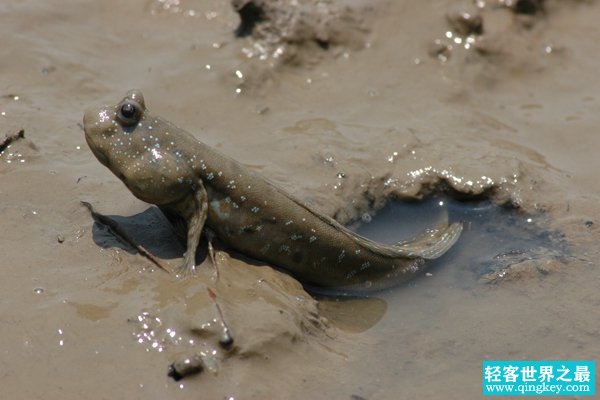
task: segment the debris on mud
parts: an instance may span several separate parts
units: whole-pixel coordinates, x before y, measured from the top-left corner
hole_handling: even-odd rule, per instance
[[[0,142],[0,152],[2,152],[7,149],[10,144],[16,141],[25,137],[23,128],[16,133],[14,134],[6,135],[5,138],[1,141]]]

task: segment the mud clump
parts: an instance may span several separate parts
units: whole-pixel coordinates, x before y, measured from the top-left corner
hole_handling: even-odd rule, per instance
[[[245,74],[244,86],[258,86],[271,77],[272,70],[284,65],[293,66],[315,64],[327,54],[335,57],[351,50],[357,50],[365,47],[366,37],[370,31],[367,20],[372,13],[372,6],[366,1],[364,6],[342,6],[331,0],[232,0],[231,4],[240,17],[240,22],[234,33],[237,38],[247,40],[241,52],[249,59],[244,69],[251,70],[251,74]]]
[[[310,0],[232,0],[233,7],[239,13],[240,23],[235,32],[236,37],[250,37],[254,40],[273,45],[295,44],[301,46],[316,46],[322,49],[328,49],[332,46],[354,44],[362,42],[367,29],[361,26],[361,19],[358,10],[348,7],[340,7],[330,1]]]
[[[526,281],[532,279],[542,279],[548,275],[557,273],[566,268],[565,264],[555,258],[549,258],[540,260],[536,259],[532,259],[514,263],[495,271],[482,275],[479,281],[485,284],[497,285],[503,282],[513,282]]]
[[[335,332],[325,319],[320,316],[316,301],[308,294],[296,280],[265,265],[248,266],[246,262],[234,258],[218,250],[214,256],[220,271],[217,281],[207,275],[199,275],[193,280],[174,280],[166,274],[158,275],[156,293],[169,293],[158,304],[149,308],[128,320],[132,325],[132,333],[138,344],[145,347],[147,351],[154,351],[164,354],[169,361],[167,375],[176,381],[206,371],[215,374],[221,370],[223,362],[231,358],[260,360],[267,359],[282,351],[288,351],[291,343],[325,342]]]
[[[568,54],[563,46],[548,40],[561,14],[572,12],[577,8],[587,6],[583,1],[529,0],[487,0],[452,7],[446,12],[445,21],[440,19],[439,34],[429,44],[427,48],[428,54],[442,63],[451,64],[465,76],[471,76],[475,81],[490,85],[505,79],[508,75],[516,73],[536,73],[559,62],[563,62]]]

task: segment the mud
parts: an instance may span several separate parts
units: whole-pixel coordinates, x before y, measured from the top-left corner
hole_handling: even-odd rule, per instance
[[[216,398],[256,399],[261,398],[474,398],[479,395],[482,359],[599,359],[600,327],[597,317],[599,202],[597,127],[600,121],[597,3],[586,1],[445,1],[297,2],[325,8],[334,28],[325,38],[330,46],[319,46],[322,32],[279,23],[275,17],[262,20],[273,24],[236,38],[240,17],[230,2],[198,0],[152,0],[88,2],[27,0],[0,4],[0,27],[4,39],[0,51],[0,138],[24,130],[26,137],[13,142],[0,154],[0,242],[3,301],[0,310],[1,393],[7,398]],[[389,201],[420,201],[444,193],[455,199],[483,199],[496,210],[508,206],[513,214],[489,220],[488,228],[513,233],[528,217],[558,238],[522,248],[483,246],[475,234],[422,277],[365,300],[314,298],[289,276],[217,245],[216,267],[200,253],[201,274],[183,282],[160,270],[94,222],[80,200],[121,221],[142,245],[175,266],[183,251],[165,220],[146,204],[139,203],[116,178],[98,164],[86,146],[80,122],[86,106],[112,102],[130,88],[142,88],[149,108],[194,133],[202,140],[261,173],[300,198],[347,224],[369,219]],[[202,355],[205,371],[177,382],[167,376],[169,364],[194,354]],[[230,350],[220,347],[221,327],[208,287],[214,292],[235,342]],[[260,30],[292,56],[282,63],[270,52],[249,56],[265,39]],[[484,255],[504,264],[478,269],[472,258]],[[389,223],[424,229],[415,214]],[[283,37],[282,29],[290,27],[292,39]],[[481,19],[473,24],[465,13]]]

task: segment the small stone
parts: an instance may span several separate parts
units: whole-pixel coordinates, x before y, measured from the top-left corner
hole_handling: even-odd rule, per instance
[[[258,107],[257,110],[257,114],[259,115],[263,115],[270,111],[270,108],[268,106],[264,106],[262,107]]]
[[[204,369],[204,364],[202,359],[200,355],[196,354],[190,357],[183,357],[177,360],[170,365],[169,364],[167,375],[172,378],[176,381],[180,380],[187,376],[199,373]]]
[[[47,67],[43,67],[41,71],[42,75],[47,75],[55,71],[57,69],[53,66],[49,66]]]
[[[65,240],[64,236],[59,234],[58,236],[57,234],[57,239],[58,243],[63,243]]]
[[[224,334],[220,340],[219,339],[219,344],[222,348],[227,350],[231,348],[234,342],[234,340],[232,336],[228,334]]]

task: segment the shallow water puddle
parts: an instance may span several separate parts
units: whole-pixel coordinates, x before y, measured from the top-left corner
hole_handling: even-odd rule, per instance
[[[511,267],[529,260],[546,259],[560,260],[568,255],[568,247],[560,232],[548,230],[545,214],[527,215],[518,210],[495,205],[490,200],[468,201],[457,200],[446,196],[434,196],[422,202],[391,202],[372,217],[366,215],[362,217],[363,222],[356,230],[359,234],[384,243],[393,243],[411,238],[446,221],[453,222],[461,221],[464,225],[463,233],[454,247],[439,259],[434,261],[428,271],[434,273],[440,268],[450,268],[458,265],[463,272],[468,271],[470,276],[460,276],[460,285],[469,286],[478,281],[488,282],[505,277]],[[545,271],[537,269],[543,275]]]

